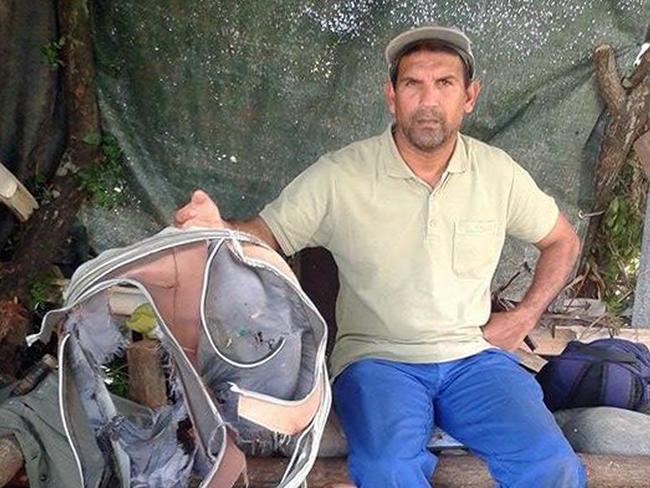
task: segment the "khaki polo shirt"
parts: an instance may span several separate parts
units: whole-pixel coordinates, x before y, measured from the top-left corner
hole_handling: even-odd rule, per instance
[[[339,270],[340,289],[336,307],[338,331],[335,346],[330,359],[333,377],[353,361],[369,357],[416,363],[448,361],[472,355],[492,346],[483,339],[480,328],[490,316],[490,284],[507,234],[531,243],[539,241],[549,233],[558,218],[558,208],[554,200],[539,189],[528,173],[503,151],[464,135],[459,135],[446,171],[436,188],[432,188],[412,172],[401,157],[390,129],[381,135],[352,144],[340,150],[326,154],[292,181],[260,214],[288,256],[306,247],[323,246],[332,253]]]

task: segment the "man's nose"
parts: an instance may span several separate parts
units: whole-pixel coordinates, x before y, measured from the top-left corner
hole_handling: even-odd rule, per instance
[[[428,106],[438,106],[440,102],[440,91],[435,84],[427,84],[429,83],[423,85],[423,88],[421,94],[421,105]]]

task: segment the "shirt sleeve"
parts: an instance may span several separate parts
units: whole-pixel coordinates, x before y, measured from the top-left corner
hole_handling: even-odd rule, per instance
[[[506,233],[514,237],[530,243],[535,243],[541,240],[552,230],[559,216],[559,210],[555,200],[540,189],[527,171],[513,161],[513,176],[508,205]]]
[[[334,163],[323,157],[305,170],[286,186],[275,200],[265,206],[259,215],[269,227],[285,255],[291,255],[306,247],[325,245],[331,235],[332,227],[330,207],[332,203]]]

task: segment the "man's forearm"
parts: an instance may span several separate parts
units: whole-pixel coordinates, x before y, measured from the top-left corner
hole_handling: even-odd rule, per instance
[[[579,254],[580,244],[577,238],[557,242],[542,250],[534,274],[533,280],[523,299],[517,307],[519,311],[529,314],[536,322],[548,306],[563,288]]]
[[[268,245],[276,251],[281,251],[280,247],[271,230],[261,217],[255,217],[248,220],[223,220],[226,227],[232,230],[236,230],[250,234],[265,242]]]

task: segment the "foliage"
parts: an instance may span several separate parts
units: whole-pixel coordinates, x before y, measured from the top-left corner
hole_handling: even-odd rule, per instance
[[[61,59],[61,51],[65,43],[65,39],[66,38],[62,37],[58,40],[54,40],[45,45],[41,47],[41,52],[46,58],[48,66],[51,70],[55,70],[64,65],[63,61]]]
[[[124,158],[116,139],[111,135],[87,134],[82,141],[87,144],[100,147],[102,154],[102,160],[99,164],[79,170],[77,174],[82,186],[91,196],[93,203],[105,208],[113,208],[123,201],[126,184],[126,177],[124,171]]]
[[[50,270],[31,282],[29,287],[28,308],[31,312],[39,312],[49,305],[59,305],[62,301],[60,285],[57,282],[61,275],[53,270]]]
[[[128,387],[129,381],[128,368],[128,364],[124,358],[117,358],[105,366],[104,367],[105,379],[104,381],[109,392],[124,398],[128,398]]]
[[[58,191],[54,189],[52,185],[48,183],[48,177],[37,168],[36,168],[34,173],[25,181],[25,185],[41,206],[46,205],[56,199],[59,195]]]
[[[601,226],[594,247],[594,254],[590,257],[587,267],[591,280],[596,284],[599,293],[606,303],[610,313],[618,315],[632,304],[636,285],[636,276],[640,260],[644,215],[644,206],[646,194],[646,183],[641,170],[635,165],[628,163],[621,172],[611,200],[601,222]]]

